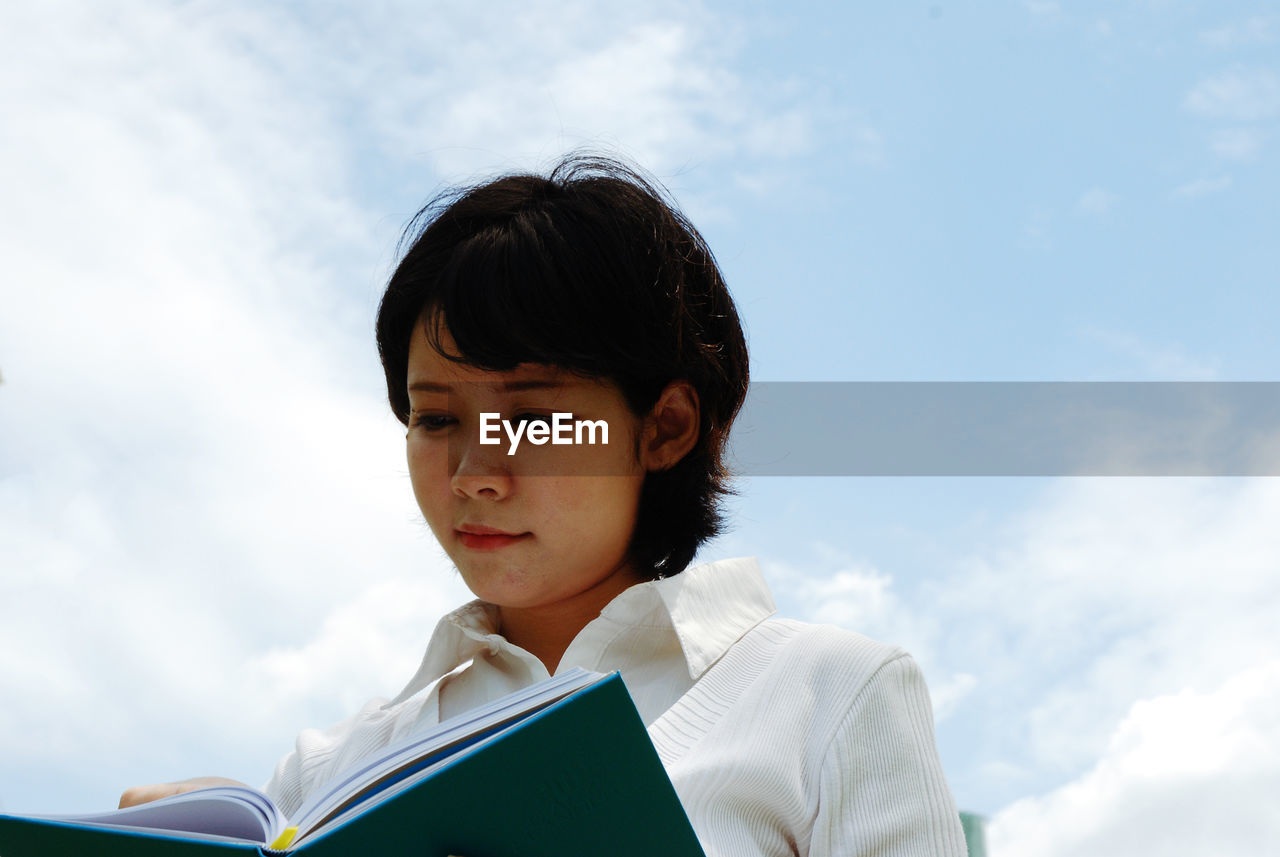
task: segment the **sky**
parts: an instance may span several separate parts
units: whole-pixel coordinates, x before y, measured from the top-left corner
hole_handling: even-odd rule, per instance
[[[659,177],[708,239],[739,302],[757,381],[1279,381],[1280,11],[1267,2],[1028,2],[872,4],[495,2],[485,4],[158,2],[4,4],[0,9],[0,259],[0,808],[23,813],[112,807],[125,786],[210,773],[262,783],[301,727],[330,725],[374,695],[393,696],[412,673],[437,617],[469,597],[424,525],[409,493],[401,429],[384,402],[371,321],[404,224],[435,191],[505,171],[542,168],[581,146],[627,156]],[[758,555],[783,614],[857,630],[912,650],[930,682],[943,765],[960,807],[986,816],[992,855],[1263,854],[1280,838],[1280,631],[1280,487],[1273,478],[974,477],[745,477],[731,506],[735,528],[701,556]]]

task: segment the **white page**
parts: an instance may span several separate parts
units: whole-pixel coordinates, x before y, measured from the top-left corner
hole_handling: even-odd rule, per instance
[[[288,823],[264,794],[252,789],[234,786],[218,786],[172,796],[137,806],[97,814],[25,816],[47,820],[75,822],[133,830],[168,831],[190,834],[207,834],[199,838],[224,838],[261,844],[271,844]]]

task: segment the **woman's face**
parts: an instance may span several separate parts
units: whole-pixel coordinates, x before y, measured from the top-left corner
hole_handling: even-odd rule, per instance
[[[420,322],[411,341],[407,378],[411,411],[407,440],[408,465],[416,499],[430,527],[476,597],[500,606],[519,609],[567,606],[587,600],[602,605],[638,579],[625,556],[635,525],[644,470],[635,456],[640,420],[631,412],[618,388],[610,382],[584,379],[545,365],[523,364],[510,371],[488,372],[450,361],[433,349]],[[606,421],[608,444],[597,430],[594,444],[535,444],[523,435],[513,455],[507,430],[497,428],[498,444],[481,444],[481,414],[496,414],[515,431],[526,431],[556,413],[570,413],[572,420]],[[440,344],[451,353],[455,343],[445,330]]]

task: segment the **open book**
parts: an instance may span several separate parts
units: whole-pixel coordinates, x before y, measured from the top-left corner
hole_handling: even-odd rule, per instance
[[[620,678],[574,669],[415,734],[341,773],[317,791],[287,820],[262,793],[243,787],[213,787],[107,813],[73,816],[0,816],[0,856],[45,857],[52,854],[202,855],[293,852],[310,857],[337,855],[465,855],[469,857],[562,857],[566,854],[653,855],[703,855],[697,840]]]

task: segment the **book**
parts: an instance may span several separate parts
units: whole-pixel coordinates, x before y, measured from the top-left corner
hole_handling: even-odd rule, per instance
[[[0,816],[0,857],[50,857],[63,854],[144,857],[216,857],[229,854],[297,854],[301,857],[380,855],[387,857],[558,857],[599,854],[614,857],[704,857],[702,849],[620,677],[573,669],[407,738],[332,778],[287,820],[263,793],[244,787],[218,786],[112,812],[72,816]]]

